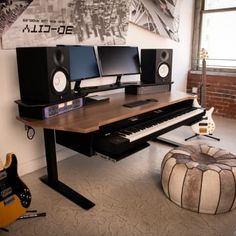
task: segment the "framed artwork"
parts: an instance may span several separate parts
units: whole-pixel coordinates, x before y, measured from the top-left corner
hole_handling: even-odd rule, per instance
[[[139,26],[152,32],[171,39],[178,42],[179,40],[178,32],[179,26],[179,20],[180,0],[132,0],[130,8],[130,22],[131,22]]]
[[[7,31],[11,26],[27,7],[32,1],[32,0],[13,1],[5,0],[0,0],[0,38],[2,37],[3,33]]]
[[[39,46],[50,45],[54,46],[58,44],[91,44],[95,45],[100,44],[108,45],[119,44],[125,44],[125,39],[128,28],[129,20],[129,11],[130,1],[124,0],[56,0],[10,1],[6,0],[0,2],[1,6],[1,16],[5,15],[6,20],[1,25],[2,47],[5,49],[15,48],[21,46]],[[12,14],[5,14],[5,13],[17,8],[17,15],[12,18]],[[9,20],[12,24],[8,24]],[[21,6],[19,11],[19,6]]]
[[[0,0],[0,36],[3,49],[12,49],[17,47],[32,46],[54,46],[60,44],[79,44],[102,45],[108,45],[125,44],[129,21],[152,32],[179,42],[178,32],[180,0],[86,0],[6,0]]]

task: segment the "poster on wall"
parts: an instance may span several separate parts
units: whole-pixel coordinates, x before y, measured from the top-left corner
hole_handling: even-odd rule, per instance
[[[130,0],[123,0],[46,0],[16,1],[0,0],[1,5],[1,19],[3,11],[4,14],[17,5],[17,13],[12,19],[12,14],[5,14],[6,19],[1,25],[2,48],[7,49],[12,49],[17,47],[32,46],[54,46],[60,44],[82,44],[97,45],[101,44],[106,45],[125,44],[125,38],[127,33],[129,21]],[[11,25],[7,23],[11,21]],[[19,6],[21,6],[19,11]]]
[[[2,37],[3,33],[7,31],[16,20],[24,11],[27,7],[32,1],[32,0],[11,1],[7,0],[0,0],[0,38]]]
[[[132,0],[130,8],[130,22],[131,22],[139,26],[152,32],[161,35],[159,36],[167,37],[175,41],[179,42],[178,30],[179,28],[179,22],[180,0]]]

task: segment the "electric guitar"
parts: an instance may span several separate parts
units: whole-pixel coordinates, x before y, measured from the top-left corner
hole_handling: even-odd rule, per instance
[[[22,181],[19,177],[17,173],[17,160],[16,155],[12,153],[8,153],[6,156],[6,162],[4,167],[0,160],[0,228],[3,228],[9,224],[13,222],[18,218],[25,213],[31,202],[31,194],[28,188]]]
[[[194,124],[191,127],[194,133],[200,135],[212,135],[215,129],[215,124],[212,118],[213,110],[214,112],[214,107],[213,107],[209,109],[203,117],[201,121]],[[206,107],[206,98],[205,100],[206,94],[206,59],[208,58],[208,54],[206,50],[203,48],[200,53],[200,57],[202,60],[202,67],[201,84],[200,88],[201,86],[200,92],[201,90],[200,97],[201,105],[202,107]]]

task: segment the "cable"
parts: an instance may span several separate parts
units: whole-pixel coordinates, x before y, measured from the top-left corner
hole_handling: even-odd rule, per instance
[[[27,137],[30,141],[31,140],[33,139],[35,135],[35,131],[32,127],[28,126],[27,127]]]

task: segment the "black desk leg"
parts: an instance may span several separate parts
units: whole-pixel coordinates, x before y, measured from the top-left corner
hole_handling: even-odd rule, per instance
[[[47,169],[48,175],[40,178],[42,182],[43,182],[53,189],[83,208],[87,210],[95,206],[95,204],[78,193],[63,183],[58,180],[57,162],[56,157],[55,138],[54,134],[54,130],[46,129],[44,129],[44,138],[46,155]]]

